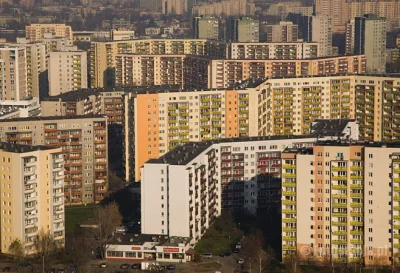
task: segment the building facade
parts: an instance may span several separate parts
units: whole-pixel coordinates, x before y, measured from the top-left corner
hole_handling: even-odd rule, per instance
[[[279,24],[273,25],[264,25],[261,27],[265,28],[265,33],[262,34],[266,36],[266,42],[271,43],[288,43],[297,42],[298,38],[298,26],[293,24],[292,22],[281,21]],[[264,38],[261,39],[264,40]]]
[[[193,18],[193,38],[196,39],[218,40],[222,40],[223,38],[225,21],[217,17],[215,17],[211,15],[201,15],[201,16]]]
[[[72,29],[71,27],[64,24],[30,24],[32,25],[27,25],[25,29],[27,39],[33,42],[34,41],[40,40],[50,35],[56,38],[59,37],[65,37],[71,40],[73,40],[73,34]]]
[[[317,260],[328,260],[332,259],[332,263],[357,263],[369,266],[384,265],[389,265],[396,261],[399,251],[398,234],[398,197],[397,188],[398,184],[399,146],[395,144],[369,143],[371,144],[343,142],[334,142],[320,143],[311,149],[291,150],[287,148],[282,155],[282,227],[283,233],[282,252],[283,258],[299,250],[300,255],[306,256],[311,255]]]
[[[48,232],[53,236],[55,241],[59,247],[63,247],[65,235],[64,204],[64,160],[61,148],[38,146],[28,146],[1,142],[0,146],[1,170],[1,182],[2,186],[0,190],[2,198],[1,206],[1,228],[0,249],[1,253],[11,254],[9,248],[12,243],[17,239],[21,242],[23,250],[25,255],[31,255],[37,252],[34,243],[40,231]]]
[[[255,14],[255,4],[251,3],[246,0],[226,0],[214,3],[204,4],[193,6],[192,10],[192,14],[196,16],[204,15],[225,16],[227,17],[232,16],[251,16]]]
[[[27,61],[26,48],[19,46],[15,46],[1,45],[0,48],[0,100],[8,100],[17,101],[22,100],[28,96],[27,73]]]
[[[43,145],[50,147],[61,147],[64,155],[64,176],[65,174],[64,192],[65,204],[70,205],[78,204],[95,203],[103,200],[104,196],[107,191],[108,185],[107,125],[105,117],[100,116],[76,116],[74,117],[35,117],[5,120],[0,121],[0,129],[1,127],[0,140],[3,142],[35,146]]]
[[[70,48],[65,48],[61,51],[50,52],[49,57],[49,95],[52,96],[67,92],[72,90],[76,90],[88,87],[87,64],[87,53],[83,51],[77,50],[75,46]]]
[[[260,36],[259,27],[259,21],[254,19],[250,17],[239,17],[241,18],[234,19],[230,21],[230,25],[229,26],[231,32],[231,36],[229,39],[232,41],[246,43],[254,43],[259,42],[259,34]]]

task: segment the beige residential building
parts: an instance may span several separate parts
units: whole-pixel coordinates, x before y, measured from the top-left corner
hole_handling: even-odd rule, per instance
[[[76,90],[88,87],[87,78],[87,52],[78,50],[74,47],[63,48],[59,51],[50,52],[49,57],[49,95],[52,96],[67,92],[72,90]]]
[[[20,46],[2,45],[0,47],[0,100],[13,100],[18,101],[23,99],[28,96],[27,77],[27,62],[26,49]]]
[[[79,204],[94,203],[101,201],[104,197],[108,186],[107,126],[106,119],[101,116],[76,116],[72,117],[35,117],[4,120],[0,121],[0,141],[3,142],[36,146],[61,147],[64,155],[64,172],[65,176],[64,191],[65,203],[69,205]]]
[[[318,42],[319,44],[319,52],[320,56],[329,57],[327,56],[332,56],[332,21],[331,17],[323,16],[312,16],[311,21],[312,26],[310,31],[311,33],[312,41],[314,42]]]
[[[71,40],[73,40],[73,33],[71,27],[64,24],[32,24],[27,26],[25,30],[26,34],[26,38],[31,41],[35,41],[40,40],[46,37],[47,36],[52,36],[56,38],[59,37],[65,37]]]
[[[279,24],[271,25],[263,25],[260,27],[266,31],[261,33],[267,37],[265,39],[261,36],[261,40],[265,40],[266,39],[266,42],[273,43],[284,43],[297,42],[298,38],[298,26],[293,24],[292,22],[281,21]]]
[[[210,15],[201,15],[201,16],[193,18],[193,26],[194,38],[197,39],[218,40],[222,40],[224,31],[223,25],[225,21],[217,17]]]
[[[224,0],[219,2],[197,5],[199,6],[193,6],[192,14],[196,16],[204,15],[225,16],[227,17],[232,16],[251,16],[255,14],[255,4],[251,3],[246,0]]]
[[[90,86],[93,88],[112,87],[115,83],[115,75],[114,71],[116,67],[116,58],[117,54],[127,53],[159,55],[166,54],[185,54],[205,56],[216,58],[227,58],[227,46],[226,42],[210,41],[203,39],[152,39],[150,40],[136,40],[124,41],[102,42],[93,42],[89,51],[90,61]]]
[[[183,15],[187,13],[188,9],[188,1],[186,0],[161,0],[162,6],[162,13],[168,15]]]
[[[369,144],[344,142],[321,142],[311,149],[286,149],[282,155],[282,228],[283,232],[282,253],[284,258],[297,251],[305,259],[309,259],[311,254],[317,260],[333,263],[360,263],[368,266],[389,265],[397,259],[400,252],[399,235],[399,200],[400,146],[396,144],[374,143]]]
[[[344,33],[345,29],[344,27],[349,17],[347,5],[346,0],[315,0],[315,12],[317,16],[331,17],[332,21],[332,31],[336,33]]]
[[[61,148],[38,146],[28,146],[1,142],[0,145],[0,161],[1,169],[0,184],[1,202],[0,206],[1,210],[0,219],[1,236],[0,241],[0,253],[11,254],[9,248],[13,241],[17,239],[21,242],[25,255],[31,255],[37,252],[34,243],[37,237],[39,231],[49,232],[60,247],[64,246],[65,231],[64,208],[64,160]]]
[[[259,25],[259,21],[254,19],[250,17],[241,17],[236,19],[232,19],[229,26],[231,33],[231,37],[229,38],[233,41],[246,43],[249,42],[256,43],[254,42],[259,42],[260,37]]]

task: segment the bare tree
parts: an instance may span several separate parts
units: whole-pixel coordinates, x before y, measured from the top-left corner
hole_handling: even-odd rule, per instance
[[[94,217],[88,220],[86,224],[90,226],[87,231],[91,236],[94,240],[95,247],[99,248],[102,260],[105,258],[105,253],[108,243],[112,240],[114,232],[116,231],[116,228],[122,225],[122,217],[119,211],[118,205],[114,202],[101,207],[94,213]]]
[[[85,234],[74,234],[66,243],[66,252],[69,258],[73,264],[77,266],[78,273],[84,272],[83,268],[85,264],[90,258],[92,247],[91,242],[88,238],[83,235]]]
[[[44,231],[44,229],[40,229],[37,238],[34,242],[34,246],[37,253],[38,257],[40,257],[42,262],[42,267],[44,271],[45,264],[49,255],[57,250],[58,248],[56,241],[54,240],[54,236],[49,232],[51,231]]]
[[[257,229],[257,232],[244,238],[242,242],[242,247],[241,251],[243,256],[245,260],[249,262],[249,266],[252,267],[252,271],[260,273],[266,272],[271,263],[274,257],[274,253],[272,248],[268,247],[265,251],[263,248],[264,243],[264,239],[261,231]]]
[[[284,260],[284,265],[286,269],[286,272],[291,273],[301,273],[299,265],[300,261],[300,257],[299,253],[295,252],[286,257]]]
[[[15,239],[10,245],[8,249],[9,252],[13,255],[14,259],[15,260],[19,260],[23,258],[25,253],[24,254],[24,249],[22,244],[20,240],[19,239]]]

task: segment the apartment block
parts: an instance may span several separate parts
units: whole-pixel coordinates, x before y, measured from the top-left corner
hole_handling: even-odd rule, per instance
[[[366,65],[366,61],[363,55],[347,56],[327,58],[322,58],[302,60],[229,60],[212,60],[210,71],[208,75],[209,79],[209,88],[225,88],[239,82],[253,78],[271,78],[294,77],[320,76],[325,75],[332,75],[345,73],[354,74],[361,74],[365,73]]]
[[[71,205],[93,203],[101,201],[107,191],[108,183],[107,128],[107,123],[105,118],[101,116],[77,116],[73,117],[35,117],[5,120],[0,120],[0,141],[10,143],[35,146],[60,147],[64,157],[64,173],[65,177],[64,190],[65,204]]]
[[[278,60],[307,59],[312,59],[320,57],[319,50],[319,43],[306,43],[298,42],[288,43],[286,42],[278,43],[273,42],[273,43],[237,43],[231,43],[229,48],[230,52],[229,59],[240,59],[263,60],[270,60],[274,59]]]
[[[25,255],[31,255],[36,253],[36,249],[34,243],[40,230],[47,232],[54,236],[55,241],[62,247],[64,244],[65,233],[64,206],[64,193],[63,189],[64,179],[64,160],[61,148],[40,146],[28,146],[1,142],[0,145],[0,156],[1,174],[0,181],[2,185],[0,190],[2,198],[0,219],[1,225],[0,252],[9,254],[9,248],[15,239],[19,239],[22,244],[23,250]]]
[[[208,84],[208,72],[210,60],[208,58],[186,55],[146,55],[124,54],[118,54],[116,57],[115,80],[115,87],[122,87],[143,86],[164,85],[179,85],[183,88],[206,88]]]
[[[280,24],[272,25],[262,25],[261,29],[265,29],[265,32],[262,32],[262,35],[264,35],[267,37],[260,37],[261,40],[264,40],[269,43],[288,43],[297,42],[298,38],[298,26],[293,24],[292,22],[282,21],[278,23]]]
[[[355,143],[341,141],[319,143],[311,149],[286,149],[282,155],[282,231],[282,252],[283,258],[295,252],[311,255],[318,260],[332,259],[332,263],[361,263],[368,266],[381,265],[390,265],[393,261],[397,261],[400,249],[398,235],[399,229],[398,220],[399,216],[398,203],[399,159],[399,146],[394,143]]]
[[[259,135],[272,135],[303,134],[309,131],[311,124],[316,119],[338,119],[345,118],[356,119],[359,123],[360,139],[368,141],[383,141],[387,142],[396,141],[400,135],[398,124],[400,115],[396,107],[396,93],[400,86],[400,80],[395,77],[356,75],[351,76],[308,77],[285,79],[267,79],[259,88],[266,91],[259,95],[260,118]]]
[[[142,178],[141,189],[142,215],[141,213],[142,233],[159,234],[167,234],[171,236],[184,236],[193,238],[193,243],[197,242],[212,223],[216,216],[220,215],[221,211],[256,213],[263,213],[267,209],[278,212],[281,202],[281,152],[287,147],[291,148],[310,147],[316,140],[317,136],[299,136],[297,137],[252,137],[248,138],[224,139],[214,141],[192,142],[177,147],[159,158],[147,161],[141,169]]]
[[[200,15],[202,16],[194,17],[193,20],[193,38],[198,39],[219,40],[223,40],[224,28],[225,24],[225,20],[222,19],[211,15]]]
[[[252,43],[259,42],[259,34],[260,36],[259,27],[259,21],[254,19],[250,17],[241,17],[239,18],[230,20],[229,29],[231,33],[229,39],[232,41],[246,43]]]
[[[367,73],[385,73],[386,69],[386,19],[378,17],[374,15],[364,15],[366,16],[356,18],[347,24],[346,29],[346,49],[348,49],[347,53],[354,54],[364,54],[367,59]]]
[[[255,4],[251,3],[246,0],[225,0],[223,1],[214,3],[195,5],[192,9],[192,14],[196,16],[204,15],[225,16],[227,17],[232,16],[251,16],[255,14]]]
[[[0,45],[0,50],[0,100],[9,100],[18,101],[23,99],[28,96],[27,75],[27,61],[26,48],[18,46]]]
[[[114,86],[115,76],[116,58],[117,54],[122,54],[129,53],[147,55],[161,55],[165,54],[172,55],[180,55],[184,54],[206,56],[217,58],[227,58],[227,46],[225,42],[211,41],[203,39],[153,39],[151,40],[136,40],[124,41],[102,42],[92,42],[91,49],[89,50],[90,60],[90,81],[92,88],[110,87]]]
[[[73,40],[73,33],[71,27],[64,24],[33,24],[26,26],[25,30],[27,39],[33,42],[44,38],[49,36],[58,37],[65,37],[71,40]]]
[[[161,4],[162,6],[162,13],[168,15],[183,15],[187,13],[188,9],[188,1],[186,0],[162,0]]]
[[[48,74],[49,88],[49,95],[52,96],[67,92],[72,90],[76,90],[88,87],[87,64],[87,52],[78,50],[76,47],[67,47],[59,51],[50,52],[49,57],[49,70]]]
[[[194,91],[187,91],[173,90],[167,87],[150,89],[145,87],[141,91],[128,93],[124,98],[125,114],[124,132],[125,138],[124,142],[125,148],[125,169],[126,181],[140,181],[140,168],[148,159],[157,158],[179,145],[192,141],[198,141],[232,137],[255,136],[258,131],[257,95],[251,85],[247,89],[234,90],[230,89]],[[138,128],[148,128],[144,130]]]

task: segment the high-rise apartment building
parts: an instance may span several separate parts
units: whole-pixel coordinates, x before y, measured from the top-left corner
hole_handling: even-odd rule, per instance
[[[27,75],[27,60],[26,49],[20,46],[2,45],[0,47],[0,100],[13,100],[17,101],[22,100],[28,96]]]
[[[65,203],[70,205],[73,204],[79,204],[94,203],[103,200],[104,196],[107,191],[108,183],[107,128],[106,119],[102,116],[76,116],[72,117],[36,117],[4,120],[0,121],[0,141],[3,142],[33,146],[61,147],[64,155],[64,173],[65,177],[64,190]]]
[[[183,15],[187,13],[188,9],[188,1],[186,0],[162,0],[162,10],[163,14],[170,15]]]
[[[386,67],[386,22],[385,18],[378,17],[374,15],[366,15],[363,17],[358,17],[353,21],[349,22],[346,26],[346,51],[347,54],[364,54],[367,59],[367,73],[385,73]]]
[[[142,177],[141,190],[142,212],[141,217],[142,233],[159,234],[167,234],[171,236],[191,237],[194,243],[198,241],[216,217],[220,215],[221,211],[236,212],[245,212],[253,214],[263,213],[267,210],[278,212],[281,202],[281,159],[282,151],[287,148],[311,147],[318,137],[314,136],[284,137],[263,137],[224,139],[220,140],[188,143],[178,147],[157,159],[152,159],[145,163],[141,169]],[[318,136],[323,139],[330,134],[325,133]],[[344,126],[337,126],[337,132]],[[340,134],[332,137],[336,137],[343,136]]]
[[[201,15],[201,16],[193,18],[193,38],[197,39],[220,40],[223,38],[225,21],[219,18],[209,15]]]
[[[239,18],[230,20],[229,29],[230,35],[229,40],[237,42],[241,42],[246,43],[250,42],[254,43],[255,42],[259,42],[259,34],[260,36],[259,29],[259,21],[251,18],[252,17],[241,17]]]
[[[261,34],[267,38],[261,37],[261,40],[266,40],[266,42],[273,43],[286,43],[297,42],[298,38],[298,26],[294,24],[291,22],[282,21],[278,23],[280,24],[272,25],[262,25],[261,28],[266,30]]]
[[[227,16],[225,17],[234,16],[253,16],[255,13],[255,4],[251,3],[246,0],[224,0],[220,2],[218,2],[205,4],[201,4],[196,6],[193,6],[192,10],[192,14],[195,16],[207,15],[218,16]]]
[[[0,145],[0,158],[1,172],[0,181],[2,186],[0,190],[2,201],[0,207],[2,212],[0,216],[1,224],[0,253],[10,253],[9,248],[15,239],[20,239],[25,256],[35,254],[37,250],[34,243],[37,238],[39,231],[49,232],[53,236],[56,243],[61,247],[64,245],[65,229],[64,222],[64,192],[63,188],[64,180],[64,160],[61,148],[52,147],[20,145],[2,142]]]
[[[116,58],[117,54],[128,53],[151,55],[174,54],[185,54],[205,56],[216,58],[227,58],[227,45],[225,42],[211,41],[204,39],[153,39],[151,40],[136,40],[124,41],[102,42],[92,42],[89,52],[90,56],[90,82],[92,88],[113,87],[115,83],[115,76]],[[103,57],[107,55],[107,59]]]
[[[25,30],[26,34],[26,38],[31,41],[35,41],[40,40],[49,36],[51,36],[55,38],[61,37],[65,37],[71,40],[73,39],[73,34],[71,26],[68,26],[64,24],[32,24],[27,26]]]
[[[124,141],[125,149],[125,163],[126,181],[136,181],[140,179],[140,168],[149,158],[157,158],[179,145],[187,142],[207,140],[229,137],[257,136],[258,117],[257,104],[257,94],[253,88],[237,90],[227,90],[191,91],[181,92],[177,90],[153,88],[154,90],[144,87],[142,91],[130,92],[125,97],[125,120],[124,127],[125,137]],[[147,128],[147,130],[139,130],[135,128]]]
[[[88,87],[87,80],[87,52],[79,50],[75,47],[65,47],[60,51],[50,52],[49,57],[49,95],[52,96],[73,90],[76,90]]]
[[[346,0],[315,0],[315,13],[317,16],[328,17],[332,17],[332,31],[335,33],[344,33],[345,29],[344,27],[346,22],[349,18],[347,5]]]
[[[288,255],[297,251],[307,259],[311,254],[315,260],[332,260],[332,263],[360,263],[368,266],[375,265],[389,265],[397,259],[400,248],[398,234],[400,227],[398,223],[399,215],[399,202],[400,198],[398,194],[399,172],[399,156],[400,146],[394,143],[354,143],[344,141],[319,143],[311,149],[287,149],[282,155],[282,229],[283,233],[282,254],[284,258]]]

